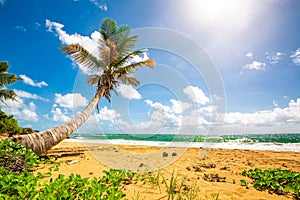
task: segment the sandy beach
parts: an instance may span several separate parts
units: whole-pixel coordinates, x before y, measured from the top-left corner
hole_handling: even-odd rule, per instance
[[[79,174],[83,177],[99,177],[103,175],[103,170],[107,170],[111,168],[122,169],[142,173],[152,170],[152,176],[160,175],[160,182],[163,176],[168,181],[174,171],[178,182],[184,181],[184,186],[196,189],[198,194],[198,199],[213,199],[219,194],[218,200],[228,200],[239,199],[248,200],[268,200],[291,199],[293,197],[267,193],[267,191],[257,191],[251,186],[252,180],[239,174],[244,170],[257,168],[262,169],[275,168],[286,169],[300,172],[300,152],[281,152],[219,149],[176,148],[123,145],[86,144],[78,142],[68,142],[64,141],[49,151],[47,155],[54,155],[60,163],[59,170],[52,172],[52,177],[56,177],[60,174],[68,175],[72,173]],[[126,194],[126,199],[132,199],[139,196],[139,199],[167,199],[167,193],[165,185],[161,182],[159,186],[146,181],[139,181],[135,183],[127,185],[122,189]],[[250,185],[248,189],[239,182],[243,179]],[[46,172],[47,168],[45,167],[37,170],[41,172]]]

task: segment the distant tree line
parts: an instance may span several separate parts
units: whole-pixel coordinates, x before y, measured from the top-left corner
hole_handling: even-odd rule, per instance
[[[17,77],[16,74],[9,74],[8,70],[10,66],[7,61],[0,61],[0,103],[7,106],[5,101],[9,100],[16,101],[17,101],[16,96],[17,96],[14,90],[10,89],[6,87],[18,81],[22,80],[23,79]],[[17,134],[28,134],[34,132],[31,128],[23,128],[19,126],[17,120],[16,121],[12,115],[9,116],[0,109],[0,135],[11,136]]]
[[[13,115],[8,115],[5,113],[0,109],[0,135],[6,135],[11,136],[17,134],[28,134],[33,132],[35,131],[31,128],[23,128],[19,126],[17,121],[18,120],[14,119]]]

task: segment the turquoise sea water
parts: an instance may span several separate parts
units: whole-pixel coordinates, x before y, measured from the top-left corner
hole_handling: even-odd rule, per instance
[[[126,134],[76,134],[76,133],[71,136],[71,138],[77,138],[79,137],[83,139],[94,140],[126,140],[131,141],[129,140],[141,141],[164,142],[208,142],[219,143],[233,141],[237,141],[247,143],[255,142],[256,143],[300,143],[300,133],[286,134],[260,134],[238,135],[225,135],[214,137],[207,136],[201,135],[203,136],[186,135],[164,134],[136,134],[132,135]]]
[[[75,133],[70,137],[69,141],[77,141],[91,143],[97,143],[131,145],[138,145],[159,146],[188,147],[201,148],[199,147],[208,148],[214,148],[237,149],[260,150],[285,151],[300,152],[300,133],[286,134],[259,134],[237,135],[208,136],[200,135],[186,135],[164,134],[117,134],[81,134]]]

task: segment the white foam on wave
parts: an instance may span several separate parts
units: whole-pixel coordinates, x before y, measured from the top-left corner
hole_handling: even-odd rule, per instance
[[[172,147],[195,148],[214,148],[231,149],[254,150],[265,150],[285,152],[300,152],[300,143],[263,143],[253,142],[247,143],[240,141],[231,141],[219,143],[197,142],[175,142],[153,141],[149,141],[127,140],[120,139],[110,140],[90,140],[82,138],[76,139],[68,139],[64,141],[71,142],[96,143],[99,144],[132,145],[151,146]]]

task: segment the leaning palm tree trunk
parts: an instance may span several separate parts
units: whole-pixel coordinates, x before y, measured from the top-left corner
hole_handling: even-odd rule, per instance
[[[74,118],[67,122],[59,126],[40,132],[33,133],[31,134],[14,136],[10,138],[12,141],[17,142],[25,146],[26,148],[31,149],[38,155],[44,154],[50,149],[72,134],[76,130],[89,118],[97,106],[99,101],[103,95],[104,90],[99,90],[94,97],[84,110]]]

